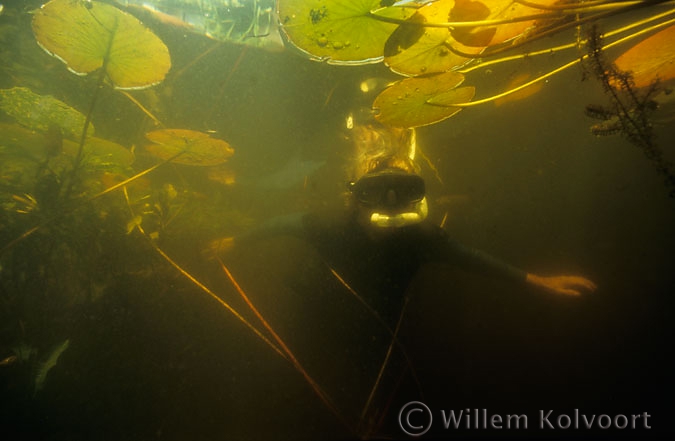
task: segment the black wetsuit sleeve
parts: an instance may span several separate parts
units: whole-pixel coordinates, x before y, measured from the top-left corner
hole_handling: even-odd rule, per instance
[[[235,236],[235,244],[240,245],[252,241],[284,235],[292,235],[301,238],[305,235],[304,221],[305,213],[294,213],[289,215],[279,216],[267,220],[254,229],[240,235]]]
[[[520,283],[525,283],[527,275],[526,272],[486,253],[477,249],[467,247],[443,235],[445,240],[443,240],[444,248],[441,252],[444,256],[444,260],[452,262],[461,267],[484,274],[494,275]]]

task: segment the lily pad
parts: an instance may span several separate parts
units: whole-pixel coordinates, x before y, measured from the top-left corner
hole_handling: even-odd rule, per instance
[[[375,100],[373,107],[376,112],[376,119],[385,124],[396,127],[406,127],[410,128],[432,124],[448,118],[463,109],[456,104],[462,104],[470,101],[476,92],[473,86],[459,87],[464,80],[464,76],[457,72],[444,72],[405,79],[384,90]]]
[[[454,40],[448,28],[425,26],[429,24],[447,22],[454,5],[454,0],[441,0],[424,5],[419,8],[406,24],[401,25],[390,37],[385,46],[385,63],[393,71],[405,75],[417,75],[448,71],[463,64],[469,59],[450,51],[451,47],[463,53],[477,54],[484,48],[468,47]]]
[[[133,153],[128,149],[119,144],[101,138],[93,137],[88,137],[85,143],[83,153],[84,163],[87,167],[98,168],[108,168],[127,167],[134,163],[135,158]],[[68,140],[64,140],[63,145],[63,153],[69,156],[76,157],[79,148],[79,144]]]
[[[64,136],[73,139],[79,139],[85,123],[85,116],[78,111],[52,96],[37,94],[25,87],[16,87],[11,89],[0,89],[0,109],[25,127],[43,132],[47,132],[51,127],[58,127]],[[90,124],[88,131],[90,135],[94,133],[94,126]]]
[[[36,11],[33,18],[32,27],[38,43],[44,50],[63,61],[73,73],[84,75],[104,67],[110,80],[117,89],[135,89],[149,87],[162,81],[171,66],[170,56],[167,48],[162,41],[134,17],[108,4],[95,1],[89,2],[70,0],[52,0]]]
[[[146,133],[146,138],[154,143],[149,145],[144,148],[154,156],[167,161],[172,158],[171,162],[180,164],[196,166],[210,166],[222,164],[232,155],[234,151],[227,142],[211,137],[207,134],[195,131],[178,129],[164,129]]]
[[[566,20],[570,14],[561,14],[559,18],[555,20],[519,20],[525,17],[535,17],[539,14],[546,14],[551,12],[546,9],[560,3],[559,0],[538,0],[527,5],[510,0],[490,0],[476,1],[462,0],[457,2],[457,13],[460,17],[465,14],[471,15],[471,10],[475,11],[480,3],[488,9],[489,15],[484,19],[491,20],[512,21],[494,26],[495,30],[494,34],[486,45],[498,45],[515,39],[519,39],[529,35],[535,35],[538,28],[545,28],[554,24],[556,20]],[[489,27],[470,28],[473,33]],[[536,4],[542,8],[532,7]]]
[[[8,124],[0,123],[0,155],[22,156],[26,157],[35,162],[43,160],[47,155],[47,140],[44,134],[24,128],[16,124]]]
[[[653,35],[634,46],[616,59],[615,63],[618,69],[631,72],[635,86],[639,88],[650,86],[656,80],[666,83],[672,81],[675,77],[675,36],[675,25],[672,25]]]
[[[24,189],[34,185],[34,181],[39,170],[47,166],[50,172],[58,176],[68,173],[72,170],[73,158],[77,155],[79,148],[78,143],[64,139],[53,140],[50,135],[30,130],[17,125],[0,124],[0,176],[6,178],[5,183],[9,185],[19,185]],[[134,162],[134,155],[130,150],[116,143],[95,137],[88,137],[84,146],[83,155],[82,170],[94,179],[99,180],[101,171],[123,172]],[[58,142],[58,146],[53,145]]]
[[[278,0],[278,13],[282,29],[290,42],[303,52],[314,58],[334,64],[364,64],[382,61],[385,42],[399,24],[385,21],[386,19],[405,20],[414,12],[414,8],[393,6],[382,8],[382,0]],[[380,18],[375,17],[371,11],[375,11]]]

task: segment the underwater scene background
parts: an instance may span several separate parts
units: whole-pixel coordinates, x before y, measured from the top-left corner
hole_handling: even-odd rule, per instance
[[[37,44],[32,12],[42,1],[4,1],[0,17],[0,364],[0,414],[3,439],[85,440],[346,439],[408,439],[398,422],[400,407],[411,401],[422,401],[434,411],[434,426],[422,438],[665,439],[673,436],[673,367],[672,356],[675,229],[675,201],[668,178],[620,128],[590,132],[597,122],[584,111],[612,100],[587,63],[580,63],[537,84],[536,93],[465,108],[450,119],[416,128],[420,173],[426,182],[430,222],[442,225],[452,238],[535,274],[580,274],[597,283],[597,291],[577,297],[551,295],[442,264],[423,265],[406,289],[408,299],[400,322],[396,314],[389,330],[347,289],[360,281],[340,279],[312,243],[287,235],[264,237],[228,251],[218,249],[224,238],[239,236],[277,217],[302,212],[330,212],[342,210],[353,146],[345,119],[368,120],[375,95],[400,77],[381,63],[343,66],[312,61],[295,49],[270,50],[215,40],[138,13],[139,18],[169,48],[171,68],[149,89],[118,91],[110,78],[99,74],[75,75]],[[541,429],[536,425],[540,410],[572,415],[575,408],[587,415],[650,414],[651,429]],[[570,60],[556,52],[541,58],[525,58],[475,71],[465,82],[496,94],[525,72],[538,76]],[[191,162],[175,161],[145,134],[162,129],[190,130],[224,142]],[[439,411],[486,409],[489,415],[528,414],[529,429],[442,428]],[[672,100],[662,99],[649,119],[662,164],[675,160]],[[67,110],[52,111],[49,95],[91,120],[97,138],[118,146],[98,147],[81,137],[83,118],[69,135]],[[575,28],[535,42],[539,49],[574,39]],[[606,19],[615,27],[647,14],[637,11]],[[217,165],[206,164],[215,149],[224,155]]]

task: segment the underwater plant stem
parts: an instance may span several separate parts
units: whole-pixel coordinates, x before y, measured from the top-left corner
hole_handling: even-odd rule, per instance
[[[23,233],[19,236],[0,248],[0,256],[2,254],[34,233],[59,218],[66,215],[71,212],[76,210],[85,204],[93,201],[113,191],[125,186],[139,178],[153,171],[163,165],[172,161],[187,151],[183,150],[173,156],[143,171],[88,198],[76,205],[64,208],[64,210],[57,214],[47,219]]]
[[[174,82],[184,74],[188,70],[198,62],[205,57],[217,49],[223,46],[225,42],[217,41],[208,48],[195,57],[178,71],[172,75],[171,81]]]
[[[333,275],[366,309],[382,326],[392,338],[392,339],[396,344],[404,357],[412,373],[417,386],[421,389],[421,386],[419,380],[413,367],[410,359],[404,347],[398,340],[396,336],[396,332],[391,329],[391,328],[377,312],[377,311],[370,306],[336,271],[326,263],[326,265]]]
[[[68,178],[67,186],[63,195],[64,199],[67,199],[71,193],[76,179],[76,176],[81,166],[84,148],[87,136],[88,129],[91,123],[93,111],[97,101],[105,76],[105,70],[102,68],[93,94],[85,120],[80,138],[78,149],[77,153],[73,162],[73,166]]]
[[[91,202],[103,196],[129,184],[134,181],[147,174],[155,170],[165,164],[169,163],[174,160],[178,157],[186,152],[186,150],[182,150],[171,157],[150,167],[149,168],[138,173],[92,196],[85,201],[87,202]]]
[[[465,68],[459,69],[457,71],[464,74],[468,73],[474,70],[480,69],[505,62],[515,61],[541,55],[550,55],[554,53],[569,49],[576,48],[583,46],[584,41],[575,41],[575,42],[535,51],[493,59],[488,61],[481,61]],[[623,27],[604,33],[605,38],[610,38],[614,36],[628,31],[634,28],[639,27],[656,20],[675,14],[675,10],[669,10],[662,13],[652,16],[640,21],[631,23]],[[648,31],[654,29],[649,27]],[[475,58],[474,54],[471,58]]]
[[[376,9],[368,12],[367,16],[379,21],[395,24],[404,25],[409,25],[413,24],[421,27],[457,29],[458,28],[470,28],[492,26],[517,23],[524,21],[548,20],[581,13],[615,10],[631,9],[635,6],[642,7],[665,2],[671,0],[655,0],[646,3],[642,0],[636,0],[634,1],[624,1],[594,2],[588,5],[579,3],[575,3],[564,5],[559,8],[552,9],[544,8],[538,8],[532,4],[526,6],[547,11],[542,13],[513,17],[515,18],[468,21],[448,22],[436,22],[412,23],[408,20],[379,15],[377,12],[385,8]]]
[[[236,290],[251,310],[256,316],[281,348],[286,355],[286,358],[292,363],[294,367],[304,378],[311,387],[315,393],[329,409],[345,426],[351,430],[351,427],[332,403],[328,396],[304,368],[294,355],[290,349],[263,316],[250,300],[231,273],[219,257],[218,260],[223,271]]]
[[[219,297],[212,291],[178,264],[150,239],[140,225],[138,225],[139,230],[146,238],[156,252],[185,277],[216,301],[227,310],[231,313],[242,323],[251,330],[272,349],[284,358],[287,356],[255,327],[242,316],[232,307],[226,302]]]
[[[63,196],[66,200],[68,198],[74,185],[77,173],[81,165],[84,148],[87,136],[88,128],[91,123],[93,112],[101,89],[102,89],[107,71],[107,66],[109,61],[112,45],[118,24],[116,17],[113,29],[111,30],[106,49],[100,69],[98,78],[96,85],[85,120],[81,135],[77,153],[73,163],[73,167],[69,177],[66,189]]]
[[[369,409],[376,392],[380,384],[384,372],[389,362],[393,348],[398,340],[397,338],[409,299],[406,295],[404,302],[398,321],[384,359],[382,363],[376,379],[365,404],[361,414],[361,421],[363,421]]]
[[[588,43],[591,66],[595,75],[609,96],[614,108],[613,114],[617,117],[620,125],[619,131],[632,144],[641,149],[647,158],[654,163],[657,172],[665,178],[665,184],[670,188],[669,196],[675,199],[675,173],[671,162],[665,159],[663,152],[655,143],[652,127],[648,115],[653,108],[653,96],[660,91],[658,80],[654,80],[645,90],[638,93],[635,87],[632,74],[619,70],[615,64],[605,62],[603,55],[604,49],[601,42],[601,36],[595,27],[589,33]]]
[[[5,252],[10,249],[15,245],[25,239],[31,235],[35,232],[47,225],[53,218],[51,218],[37,225],[26,231],[0,248],[0,256]]]
[[[572,66],[581,62],[585,56],[578,59],[572,60],[572,61],[530,81],[499,94],[480,100],[470,102],[453,104],[449,107],[459,107],[463,108],[467,107],[471,107],[491,102],[507,96],[513,93],[517,92],[548,78]],[[432,103],[427,103],[430,105],[439,105]]]
[[[470,107],[494,101],[526,88],[534,84],[550,77],[589,58],[589,54],[584,54],[579,58],[571,61],[530,81],[519,86],[496,95],[480,100],[464,103],[460,103],[452,104],[451,107]],[[663,27],[669,26],[675,22],[675,18],[646,28],[617,40],[604,46],[602,50],[606,50],[630,40]],[[427,103],[430,105],[438,105],[433,103]]]
[[[213,104],[209,107],[208,111],[208,115],[213,115],[215,107],[218,103],[222,102],[222,98],[225,92],[225,90],[235,72],[238,70],[241,63],[248,51],[249,46],[244,45],[241,50],[235,62],[224,79],[219,86],[217,97],[213,102]]]
[[[165,127],[163,123],[157,118],[145,107],[135,98],[131,94],[126,91],[117,89],[126,97],[140,109],[144,113],[151,119],[152,119],[156,126],[161,127]]]
[[[388,332],[391,335],[393,335],[393,331],[390,327],[372,307],[350,286],[334,269],[326,264],[329,269],[333,275],[347,290],[351,294],[359,301]]]

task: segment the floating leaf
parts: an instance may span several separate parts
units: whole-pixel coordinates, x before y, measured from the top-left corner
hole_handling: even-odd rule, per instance
[[[451,22],[464,22],[485,20],[490,16],[491,10],[483,3],[479,1],[467,0],[454,0],[454,5],[450,12],[449,17]],[[467,46],[476,47],[485,47],[490,43],[496,32],[497,27],[457,27],[451,31],[452,37],[458,42]]]
[[[501,98],[494,100],[495,106],[500,106],[503,104],[528,98],[542,90],[544,83],[543,81],[539,81],[525,88]],[[505,89],[507,91],[514,89],[522,85],[531,80],[531,73],[520,73],[510,80]]]
[[[172,162],[186,165],[201,166],[209,166],[222,164],[233,154],[233,150],[227,142],[219,139],[212,138],[207,134],[190,130],[172,129],[164,129],[146,133],[146,138],[155,143],[146,146],[146,150],[153,155],[161,159],[168,160],[172,158]]]
[[[101,138],[93,137],[88,137],[85,143],[83,151],[84,164],[89,167],[101,168],[114,167],[125,167],[129,166],[134,162],[135,158],[132,152],[128,149],[116,143]],[[79,148],[79,144],[68,140],[63,140],[63,153],[69,156],[76,157]]]
[[[520,21],[523,17],[541,14],[542,10],[508,0],[475,1],[471,0],[438,0],[421,6],[412,17],[392,34],[385,47],[385,62],[393,71],[406,75],[417,75],[436,72],[444,72],[460,66],[474,56],[478,56],[489,46],[497,45],[533,33],[539,24],[545,25],[534,20]],[[482,20],[491,21],[498,20],[504,22],[499,24],[487,24],[480,26],[456,26],[451,23],[473,22]],[[541,0],[537,2],[544,8],[557,0]]]
[[[615,62],[618,69],[622,71],[631,71],[635,85],[639,88],[648,86],[658,79],[658,81],[665,82],[675,79],[675,24],[653,35],[634,46],[619,57]]]
[[[64,136],[77,140],[81,135],[85,121],[85,116],[78,111],[59,100],[49,95],[39,95],[24,87],[16,87],[11,89],[0,89],[0,109],[13,118],[23,126],[40,131],[46,132],[52,127],[58,127]],[[94,133],[93,125],[89,125],[89,135]]]
[[[416,127],[435,123],[450,117],[463,108],[455,105],[469,102],[475,94],[475,87],[460,87],[465,77],[459,72],[446,72],[405,79],[386,89],[376,98],[373,107],[376,111],[376,118],[381,122],[388,125],[398,127]]]
[[[283,31],[291,42],[302,51],[312,57],[327,61],[334,64],[363,64],[381,61],[385,42],[398,25],[375,18],[370,12],[377,10],[377,16],[405,21],[415,9],[407,7],[394,7],[382,8],[380,0],[278,0],[278,12]]]
[[[45,135],[32,131],[15,124],[10,124],[0,123],[0,153],[20,154],[24,153],[33,158],[41,158],[45,156]]]
[[[547,8],[559,3],[559,0],[540,0],[530,3],[532,6],[527,5],[511,0],[485,0],[482,2],[486,6],[491,13],[484,19],[505,21],[507,22],[494,26],[496,30],[492,38],[486,45],[497,45],[517,38],[521,38],[528,34],[533,34],[538,27],[548,27],[555,22],[550,20],[543,21],[534,19],[530,20],[522,20],[523,18],[532,17],[550,12]],[[456,2],[456,7],[461,8],[462,12],[459,14],[471,14],[469,10],[477,7],[476,3],[481,3],[478,1],[473,1],[462,0]],[[565,20],[571,15],[562,13],[559,17],[559,20]],[[474,32],[480,29],[489,29],[489,27],[475,27]],[[536,4],[541,8],[532,7]]]
[[[171,65],[168,49],[163,42],[134,17],[108,4],[94,1],[90,2],[70,0],[52,0],[36,11],[32,21],[33,30],[39,45],[49,53],[62,60],[73,73],[84,75],[103,67],[114,86],[121,89],[134,89],[147,87],[158,83],[163,80]]]
[[[229,186],[236,184],[236,176],[233,170],[227,166],[221,166],[223,165],[210,168],[208,174],[208,179],[212,181],[217,182]]]
[[[385,63],[392,71],[406,75],[418,75],[422,74],[447,71],[469,60],[450,51],[449,46],[464,53],[478,54],[483,48],[468,47],[452,40],[450,30],[444,27],[426,27],[425,24],[446,22],[454,4],[454,0],[440,0],[425,5],[417,10],[407,23],[400,26],[391,36],[384,47]]]

